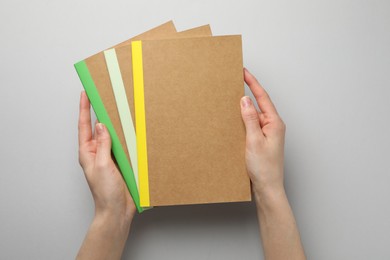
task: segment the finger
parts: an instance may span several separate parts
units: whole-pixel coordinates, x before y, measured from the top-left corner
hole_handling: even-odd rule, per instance
[[[80,101],[79,122],[78,121],[79,139],[79,145],[83,144],[86,142],[90,141],[92,137],[91,119],[90,112],[90,103],[87,96],[86,95],[85,91],[81,91]]]
[[[246,133],[247,137],[252,138],[256,138],[263,137],[263,134],[260,125],[259,114],[250,98],[246,96],[244,96],[241,100],[241,110],[242,118],[244,122],[246,130]]]
[[[272,115],[277,115],[277,111],[268,94],[253,75],[245,68],[244,71],[244,79],[246,83],[249,87],[254,96],[261,111],[261,112],[266,113]]]
[[[109,133],[107,129],[103,124],[99,123],[96,126],[95,132],[97,133],[97,144],[96,159],[99,164],[101,164],[100,163],[104,165],[110,161],[111,159],[111,139]]]

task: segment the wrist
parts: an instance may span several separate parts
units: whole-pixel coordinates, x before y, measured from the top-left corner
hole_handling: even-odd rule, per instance
[[[122,212],[118,212],[113,210],[106,209],[104,210],[96,210],[94,220],[94,222],[105,225],[105,226],[110,228],[114,230],[118,230],[127,232],[128,233],[130,228],[131,222],[132,224],[133,215],[129,216],[128,214]]]
[[[131,223],[136,212],[136,208],[130,204],[128,205],[116,205],[113,203],[97,203],[95,200],[95,217],[96,217],[115,220],[118,222],[126,224],[131,224]]]
[[[279,205],[287,200],[287,198],[283,184],[279,185],[275,185],[271,186],[271,185],[260,187],[253,187],[254,198],[258,209],[262,211],[267,211],[275,209],[279,207]]]
[[[130,222],[116,214],[112,214],[112,212],[104,211],[97,211],[86,236],[82,246],[78,254],[77,259],[120,259],[130,230]]]

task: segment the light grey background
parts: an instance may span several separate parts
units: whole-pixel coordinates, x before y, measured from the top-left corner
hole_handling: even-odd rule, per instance
[[[287,125],[285,185],[300,229],[305,250],[309,259],[390,259],[390,134],[390,1],[367,0],[295,1],[205,1],[101,1],[95,0],[35,1],[1,0],[0,5],[0,232],[0,259],[71,259],[75,256],[93,217],[93,201],[77,159],[77,125],[79,94],[82,87],[73,67],[73,63],[103,49],[173,18],[179,31],[210,22],[214,35],[231,34],[243,34],[244,63],[259,79],[270,94]],[[135,218],[123,259],[263,259],[254,205],[250,203],[155,208]]]

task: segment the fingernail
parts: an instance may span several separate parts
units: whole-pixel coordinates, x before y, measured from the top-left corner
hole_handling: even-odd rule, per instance
[[[241,100],[241,105],[244,109],[245,108],[249,107],[251,103],[251,99],[247,96],[244,96]]]
[[[104,133],[104,125],[100,123],[99,122],[96,126],[96,130],[98,134],[99,135]]]

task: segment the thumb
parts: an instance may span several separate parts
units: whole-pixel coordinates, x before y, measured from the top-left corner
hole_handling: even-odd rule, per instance
[[[264,135],[263,134],[260,125],[260,123],[258,113],[253,103],[249,97],[245,96],[241,98],[241,114],[245,125],[247,137],[252,137],[257,138]]]
[[[96,158],[98,162],[103,164],[108,162],[111,158],[111,138],[107,129],[104,124],[98,123],[97,125],[96,123],[97,143],[97,147]]]

